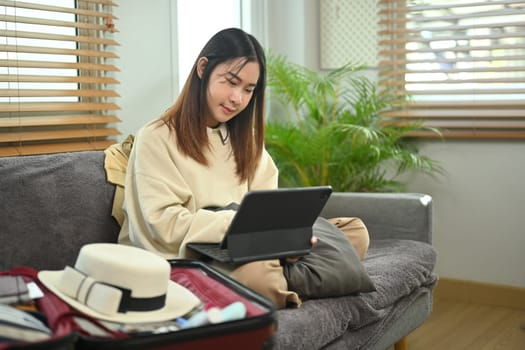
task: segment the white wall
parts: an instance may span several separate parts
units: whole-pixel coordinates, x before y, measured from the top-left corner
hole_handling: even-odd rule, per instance
[[[525,142],[438,141],[422,143],[420,148],[423,153],[441,162],[447,172],[444,176],[434,179],[419,175],[407,176],[408,190],[428,193],[433,196],[435,206],[433,243],[439,253],[438,258],[437,272],[445,277],[525,287]]]
[[[444,277],[525,287],[525,142],[485,141],[434,141],[421,143],[420,148],[423,153],[441,162],[447,172],[446,176],[435,179],[416,174],[407,175],[408,191],[429,193],[433,196],[435,209],[433,242],[438,251],[437,273]],[[124,122],[119,126],[124,135],[135,132],[142,124],[156,117],[173,102],[176,91],[174,87],[173,42],[174,22],[170,15],[173,11],[170,0],[125,0],[116,8],[117,26],[120,31],[117,37],[121,44],[119,51],[121,72],[117,75],[121,82],[119,89],[121,98],[117,101],[122,108],[118,115]],[[319,69],[319,0],[255,0],[265,2],[264,10],[270,22],[256,28],[264,28],[264,42],[275,52],[286,55],[296,62],[315,70]]]
[[[127,0],[119,2],[119,6],[115,8],[115,15],[119,18],[116,22],[116,27],[120,31],[114,35],[120,45],[117,49],[117,53],[120,57],[118,63],[120,70],[115,76],[121,82],[117,89],[120,95],[116,102],[121,108],[118,115],[122,122],[118,126],[123,138],[129,134],[135,134],[138,129],[148,121],[156,118],[173,103],[176,93],[177,85],[173,53],[175,38],[175,21],[172,22],[172,16],[174,1],[168,0]]]

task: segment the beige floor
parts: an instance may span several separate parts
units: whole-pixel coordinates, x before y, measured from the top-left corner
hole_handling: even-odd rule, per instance
[[[525,310],[471,303],[447,299],[435,298],[432,314],[425,324],[410,334],[408,338],[408,350],[525,350]]]

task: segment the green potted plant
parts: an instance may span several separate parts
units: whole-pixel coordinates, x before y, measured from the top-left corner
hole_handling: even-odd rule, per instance
[[[396,178],[406,171],[418,171],[432,173],[441,171],[438,163],[418,153],[416,145],[403,138],[411,131],[422,127],[419,123],[400,126],[387,123],[380,117],[380,112],[401,102],[393,93],[379,91],[373,82],[360,73],[363,68],[349,64],[324,74],[317,73],[270,52],[268,56],[268,87],[271,101],[275,101],[266,126],[266,146],[280,170],[280,186],[285,187],[324,185],[331,185],[335,191],[374,192],[403,190],[403,183]]]

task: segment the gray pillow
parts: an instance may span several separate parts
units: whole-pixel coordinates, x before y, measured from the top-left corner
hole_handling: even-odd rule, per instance
[[[283,265],[284,274],[288,282],[288,289],[294,291],[304,300],[314,298],[333,297],[375,291],[375,287],[360,260],[353,246],[343,233],[335,226],[323,218],[318,218],[313,227],[313,233],[319,240],[309,253],[294,263]]]

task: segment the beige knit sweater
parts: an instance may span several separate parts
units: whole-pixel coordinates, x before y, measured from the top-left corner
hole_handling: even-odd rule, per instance
[[[139,246],[167,258],[192,257],[191,252],[185,249],[187,242],[220,242],[235,212],[230,210],[214,211],[202,209],[211,206],[225,206],[232,202],[240,203],[245,193],[250,190],[277,188],[278,171],[269,154],[264,150],[257,171],[251,183],[240,183],[235,173],[235,162],[229,141],[223,142],[220,135],[226,136],[226,127],[222,125],[215,129],[207,128],[211,151],[205,152],[210,165],[205,166],[182,154],[177,147],[174,133],[170,134],[167,126],[154,121],[146,125],[136,134],[127,169],[123,207],[124,219],[119,237],[119,243]]]

